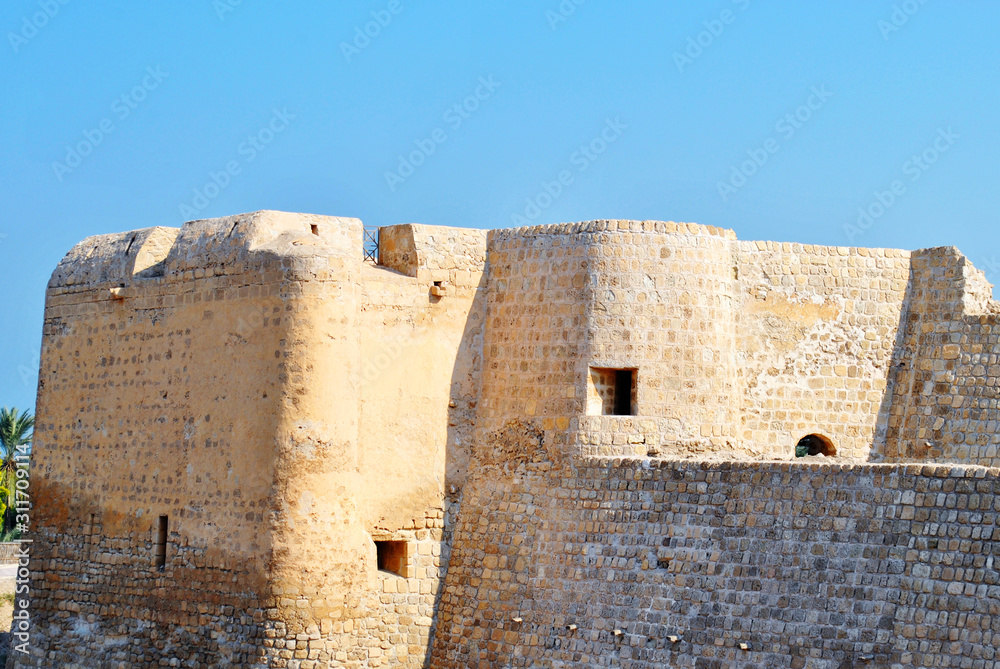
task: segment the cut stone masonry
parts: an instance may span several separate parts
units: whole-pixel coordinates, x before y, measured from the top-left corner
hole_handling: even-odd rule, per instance
[[[362,223],[354,219],[266,211],[85,239],[57,266],[47,289],[32,475],[30,654],[13,653],[10,667],[590,667],[1000,667],[1000,574],[993,560],[1000,556],[1000,311],[983,274],[954,248],[906,251],[739,241],[731,230],[660,221],[605,221],[489,231],[410,224],[380,228],[378,264],[364,261]],[[795,457],[796,444],[809,435],[835,456]]]

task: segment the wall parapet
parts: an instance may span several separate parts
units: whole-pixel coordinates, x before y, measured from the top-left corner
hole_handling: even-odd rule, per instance
[[[702,235],[720,237],[730,240],[736,240],[736,235],[733,230],[693,223],[684,223],[648,220],[643,221],[602,219],[584,222],[540,225],[511,228],[495,229],[490,231],[491,240],[499,241],[516,238],[555,235],[568,235],[601,233],[605,232]]]
[[[414,224],[401,224],[379,227],[379,264],[411,277],[420,278],[425,274],[446,271],[460,271],[481,273],[485,270],[487,230]]]
[[[73,247],[56,267],[49,282],[49,290],[78,291],[100,286],[124,286],[138,280],[182,281],[189,278],[239,274],[259,269],[261,263],[281,267],[280,259],[309,256],[348,257],[361,253],[361,223],[359,219],[296,214],[272,211],[260,211],[223,218],[189,221],[180,228],[156,227],[121,233],[89,237]]]

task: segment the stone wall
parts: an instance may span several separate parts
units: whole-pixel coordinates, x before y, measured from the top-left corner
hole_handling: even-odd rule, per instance
[[[734,347],[732,232],[697,225],[644,221],[596,221],[588,223],[492,231],[490,239],[488,305],[485,355],[490,362],[486,371],[481,423],[486,433],[501,428],[507,420],[530,419],[551,433],[551,439],[584,454],[646,454],[670,444],[711,449],[733,443]],[[637,370],[635,416],[588,415],[587,404],[592,368]]]
[[[536,417],[545,429],[570,430],[564,437],[578,453],[591,456],[726,453],[757,457],[791,457],[797,440],[815,432],[831,438],[841,456],[867,459],[874,443],[881,452],[890,415],[886,395],[894,359],[905,339],[900,327],[906,316],[913,283],[924,279],[911,273],[909,251],[805,246],[798,244],[736,241],[732,232],[698,225],[642,221],[597,221],[589,223],[504,230],[491,232],[488,295],[487,355],[493,362],[484,390],[483,425],[498,429],[507,420]],[[586,407],[593,368],[637,370],[637,409],[632,416],[596,415]]]
[[[273,488],[277,465],[274,455],[288,373],[284,363],[292,342],[286,305],[296,287],[287,278],[305,270],[302,257],[277,258],[269,249],[304,223],[296,217],[278,214],[256,214],[188,224],[181,232],[158,229],[88,239],[73,250],[54,272],[47,295],[36,426],[32,456],[32,658],[14,657],[26,666],[81,666],[95,662],[154,663],[166,653],[203,663],[251,663],[264,653],[265,625],[273,602],[268,583],[276,531]],[[329,232],[334,259],[342,231],[358,222],[307,216],[311,222]],[[159,517],[167,517],[166,561],[161,571],[155,561]]]
[[[953,247],[914,253],[912,289],[904,339],[898,349],[890,397],[886,398],[890,416],[883,456],[888,460],[927,460],[976,463],[988,466],[1000,466],[1000,385],[1000,359],[997,354],[1000,337],[1000,316],[997,303],[991,301],[991,290],[982,273]]]
[[[590,236],[588,279],[587,345],[578,375],[586,378],[587,366],[636,369],[637,395],[634,417],[605,416],[580,420],[580,452],[587,455],[632,454],[640,456],[673,450],[706,451],[733,449],[737,436],[735,369],[736,363],[734,301],[735,283],[732,232],[693,224],[618,221],[611,229]]]
[[[771,242],[740,242],[739,262],[738,345],[742,424],[741,439],[746,452],[774,456],[789,455],[798,439],[812,433],[824,434],[834,442],[838,455],[867,459],[881,423],[888,419],[884,398],[910,287],[910,253],[898,250],[823,247]]]
[[[32,656],[14,655],[17,666],[146,666],[181,661],[186,666],[291,666],[299,660],[349,666],[424,666],[439,586],[447,565],[450,530],[468,459],[481,363],[483,231],[457,231],[442,239],[416,231],[417,277],[361,262],[361,221],[261,211],[243,216],[187,223],[180,231],[160,228],[87,239],[70,252],[53,275],[47,298],[32,482]],[[405,576],[378,570],[376,540],[407,542]],[[165,550],[158,545],[161,516],[167,519]],[[435,280],[448,284],[443,295],[432,295]]]
[[[457,526],[431,665],[439,669],[475,667],[691,667],[714,669],[733,667],[993,667],[1000,638],[1000,606],[999,470],[974,467],[727,462],[710,463],[600,458],[559,462],[542,457],[515,467],[483,466],[468,485]]]
[[[275,212],[258,213],[91,238],[76,246],[55,271],[47,294],[32,483],[32,648],[17,666],[90,666],[423,667],[433,643],[435,667],[538,666],[988,666],[994,643],[996,470],[969,465],[998,466],[999,309],[982,274],[953,248],[911,252],[738,241],[731,231],[685,223],[606,221],[489,232],[408,224],[380,229],[380,265],[363,262],[361,221]],[[791,462],[796,441],[809,433],[830,438],[838,457],[825,465]],[[630,402],[605,401],[620,382]]]
[[[535,422],[552,433],[552,440],[567,444],[571,420],[585,413],[586,380],[580,364],[585,364],[587,253],[586,235],[567,234],[571,226],[542,227],[489,232],[486,325],[484,332],[482,398],[477,418],[480,435],[477,446],[487,448],[486,435],[503,428],[509,421],[522,419]]]

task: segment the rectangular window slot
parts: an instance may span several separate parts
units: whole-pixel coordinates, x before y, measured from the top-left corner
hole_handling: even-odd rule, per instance
[[[637,370],[627,368],[623,369],[613,368],[590,368],[588,381],[587,410],[588,415],[637,415]]]
[[[404,577],[409,577],[411,569],[409,557],[409,545],[407,541],[375,540],[378,570],[392,573]]]
[[[633,378],[634,374],[632,370],[616,370],[615,375],[614,406],[614,415],[632,415],[632,400]]]
[[[164,571],[166,562],[166,548],[168,532],[168,516],[160,515],[158,521],[156,542],[154,548],[154,565],[159,571]]]

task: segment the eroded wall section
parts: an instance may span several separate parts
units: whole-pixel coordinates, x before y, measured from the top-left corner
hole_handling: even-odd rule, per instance
[[[964,462],[996,467],[1000,464],[1000,306],[992,298],[991,287],[980,270],[952,246],[913,253],[912,290],[904,337],[898,350],[890,392],[885,401],[889,413],[886,438],[879,451],[888,461],[929,460],[943,462]]]

